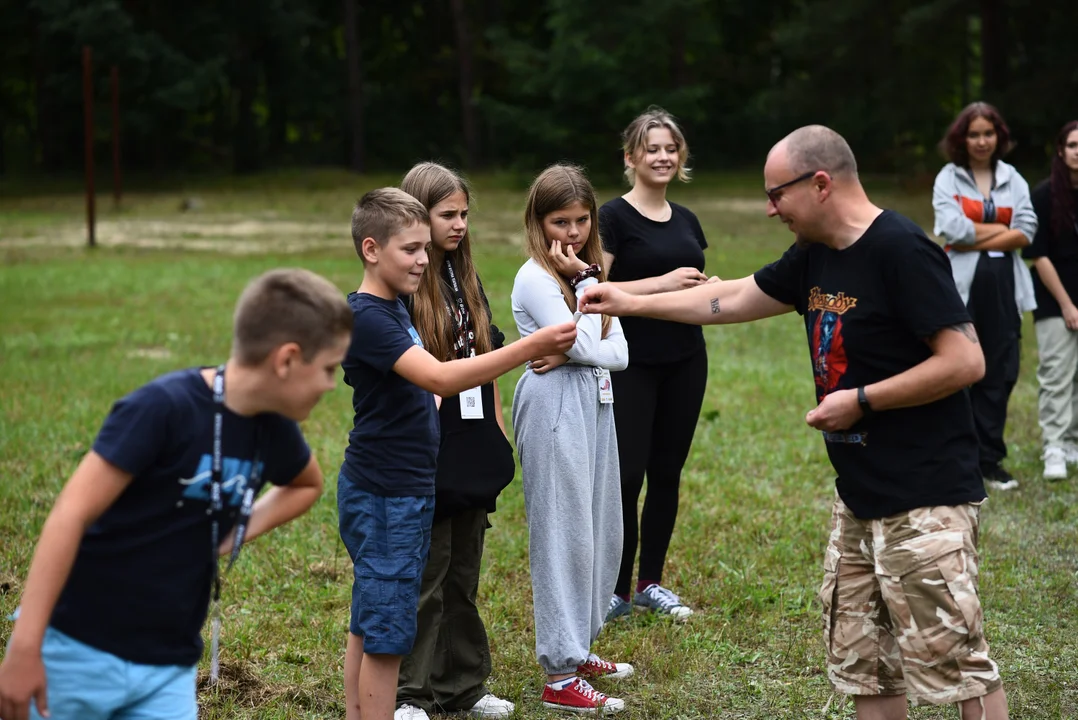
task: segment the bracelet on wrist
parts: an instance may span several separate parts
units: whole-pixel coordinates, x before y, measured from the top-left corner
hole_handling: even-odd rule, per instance
[[[568,282],[574,291],[579,283],[586,279],[598,277],[600,270],[599,266],[597,264],[593,264],[580,271]]]
[[[857,388],[857,394],[858,402],[863,414],[864,419],[870,418],[876,414],[868,400],[863,386]]]

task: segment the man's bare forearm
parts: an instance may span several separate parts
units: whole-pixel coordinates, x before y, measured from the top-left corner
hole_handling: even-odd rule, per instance
[[[940,331],[928,342],[933,348],[933,354],[926,360],[900,374],[865,387],[865,393],[871,407],[877,411],[925,405],[946,397],[978,381],[984,374],[984,361],[977,334],[971,323],[963,323]]]

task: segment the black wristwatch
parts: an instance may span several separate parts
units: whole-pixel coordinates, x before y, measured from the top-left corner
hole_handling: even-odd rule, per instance
[[[857,388],[857,398],[864,417],[866,419],[873,417],[876,413],[871,406],[868,400],[865,392],[865,388],[862,386]]]

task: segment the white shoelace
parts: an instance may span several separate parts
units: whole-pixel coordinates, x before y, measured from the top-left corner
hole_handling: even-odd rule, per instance
[[[585,680],[578,677],[576,681],[578,691],[588,700],[597,704],[601,704],[605,702],[607,696],[596,690]]]
[[[678,596],[669,590],[655,584],[645,591],[659,604],[661,609],[665,611],[673,607],[677,607],[682,605]]]

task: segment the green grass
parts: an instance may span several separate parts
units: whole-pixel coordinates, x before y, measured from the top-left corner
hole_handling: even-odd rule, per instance
[[[58,490],[86,450],[113,400],[164,371],[200,363],[217,363],[228,354],[231,305],[248,278],[272,266],[301,265],[328,276],[343,290],[357,286],[361,274],[347,233],[350,204],[376,181],[341,173],[278,176],[129,195],[118,213],[103,198],[98,251],[81,248],[83,200],[75,193],[0,199],[0,618],[15,609],[37,534]],[[617,693],[630,703],[624,718],[852,718],[852,706],[832,696],[824,674],[817,591],[834,479],[820,438],[802,422],[814,399],[804,333],[796,315],[750,325],[707,329],[711,371],[703,413],[683,479],[682,505],[665,578],[698,613],[681,626],[641,614],[607,627],[597,646],[603,656],[634,662],[639,675]],[[327,492],[308,516],[253,544],[226,583],[222,686],[200,692],[206,718],[343,718],[342,664],[349,603],[350,566],[337,535],[333,484],[352,416],[347,388],[341,384],[315,411],[304,430],[327,475]],[[981,587],[992,654],[1001,667],[1014,718],[1070,718],[1078,715],[1078,622],[1075,598],[1078,502],[1075,480],[1049,485],[1040,480],[1034,336],[1026,324],[1021,377],[1012,400],[1008,435],[1010,466],[1023,481],[1019,491],[993,497],[983,511]],[[537,702],[543,676],[535,662],[523,497],[519,479],[504,492],[488,538],[480,601],[494,651],[492,690],[519,703],[518,717],[556,717]],[[674,198],[697,211],[709,239],[708,270],[723,277],[740,277],[779,255],[792,239],[777,222],[765,219],[759,179],[713,177],[677,191]],[[512,278],[522,259],[518,244],[523,196],[518,179],[479,178],[473,220],[477,258],[499,325],[515,336],[508,300]],[[927,194],[900,194],[894,184],[880,186],[874,198],[931,226]],[[912,718],[956,718],[955,708],[915,708]],[[500,383],[507,415],[518,370]],[[180,212],[182,198],[199,197],[199,210]],[[0,643],[8,638],[10,624],[0,620]]]

